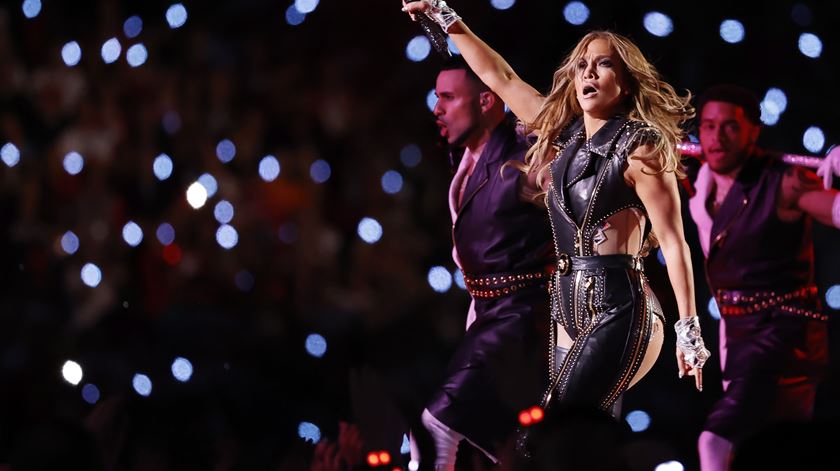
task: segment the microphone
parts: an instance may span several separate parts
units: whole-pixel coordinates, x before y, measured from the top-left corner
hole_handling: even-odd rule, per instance
[[[449,59],[452,55],[449,49],[446,35],[440,27],[439,25],[422,13],[415,15],[415,17],[425,35],[439,55],[444,59]],[[406,3],[414,2],[419,0],[410,0]]]

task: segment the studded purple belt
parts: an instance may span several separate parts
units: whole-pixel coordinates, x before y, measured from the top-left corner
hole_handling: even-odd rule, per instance
[[[475,275],[464,273],[464,279],[468,292],[475,298],[496,298],[508,295],[524,288],[536,285],[545,285],[551,275],[543,270],[539,271],[530,271]]]

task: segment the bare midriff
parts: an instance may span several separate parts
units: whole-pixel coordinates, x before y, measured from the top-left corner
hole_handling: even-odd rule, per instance
[[[627,208],[611,216],[598,230],[604,237],[595,236],[593,243],[592,250],[595,255],[625,254],[637,256],[641,253],[646,218],[645,214],[637,208]]]

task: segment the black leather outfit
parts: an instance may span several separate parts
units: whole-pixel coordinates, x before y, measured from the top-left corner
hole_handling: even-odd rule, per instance
[[[645,213],[645,208],[633,189],[626,184],[623,176],[629,154],[641,144],[656,139],[656,133],[648,124],[617,116],[608,122],[587,142],[582,119],[578,119],[563,132],[558,140],[560,150],[550,166],[551,184],[546,196],[558,261],[551,287],[552,316],[567,332],[574,342],[562,365],[550,365],[551,384],[542,404],[548,408],[554,401],[598,407],[614,414],[612,408],[639,369],[651,336],[655,315],[662,317],[661,309],[645,278],[640,257],[631,255],[597,255],[593,248],[604,236],[603,227],[610,217],[631,207]],[[645,222],[643,241],[650,232],[649,224]]]

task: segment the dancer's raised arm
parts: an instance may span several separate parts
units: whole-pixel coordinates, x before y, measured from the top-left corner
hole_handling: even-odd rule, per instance
[[[443,0],[420,0],[404,3],[404,10],[414,18],[414,14],[425,14],[440,25],[449,35],[469,66],[484,83],[503,100],[518,118],[526,123],[531,123],[538,113],[545,99],[539,92],[519,77],[505,59],[471,31],[463,21]]]

